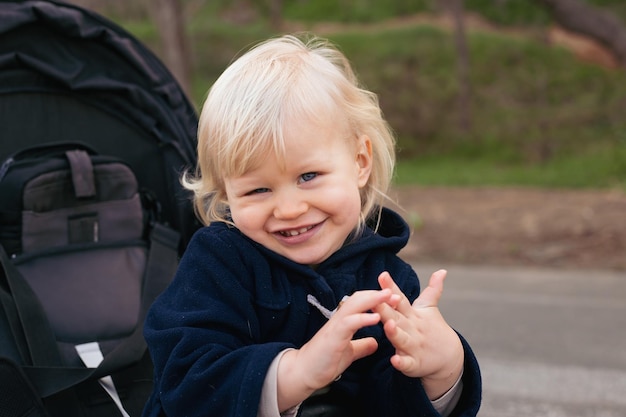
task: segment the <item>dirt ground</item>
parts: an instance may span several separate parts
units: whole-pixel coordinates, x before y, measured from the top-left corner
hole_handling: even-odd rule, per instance
[[[535,266],[581,268],[596,268],[626,270],[626,193],[618,190],[599,191],[478,188],[453,188],[408,187],[395,189],[392,194],[400,206],[400,211],[413,229],[411,240],[401,255],[408,260],[439,263],[443,267],[449,263]]]

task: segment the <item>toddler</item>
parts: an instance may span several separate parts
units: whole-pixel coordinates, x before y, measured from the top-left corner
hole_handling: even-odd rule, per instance
[[[479,367],[468,343],[447,324],[437,308],[446,271],[435,271],[422,294],[416,272],[396,255],[409,239],[409,228],[399,215],[384,206],[394,167],[394,139],[378,105],[376,96],[360,86],[345,56],[326,40],[287,35],[260,43],[230,65],[211,88],[202,110],[198,132],[198,170],[184,179],[185,186],[194,191],[196,211],[206,226],[198,230],[188,245],[172,283],[150,308],[144,332],[155,367],[154,390],[143,416],[261,417],[296,416],[476,416],[480,404],[481,386]]]

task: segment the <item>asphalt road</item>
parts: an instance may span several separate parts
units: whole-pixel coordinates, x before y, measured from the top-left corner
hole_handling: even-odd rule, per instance
[[[440,301],[440,308],[447,321],[468,339],[478,357],[483,377],[483,402],[479,417],[626,417],[626,271],[526,269],[507,267],[475,267],[414,264],[424,287],[432,271],[444,267],[448,270],[443,297]]]

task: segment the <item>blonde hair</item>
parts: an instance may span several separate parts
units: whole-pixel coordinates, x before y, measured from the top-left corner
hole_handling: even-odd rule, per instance
[[[395,161],[395,144],[394,137],[379,107],[377,96],[361,87],[346,57],[327,40],[311,36],[305,37],[287,35],[262,42],[237,59],[227,68],[210,89],[200,115],[198,133],[198,165],[194,177],[188,173],[183,179],[184,186],[194,192],[194,208],[205,225],[215,220],[230,223],[224,178],[241,175],[260,164],[269,152],[274,152],[280,161],[284,155],[283,129],[287,120],[312,120],[323,123],[325,119],[337,114],[343,115],[354,138],[367,134],[372,143],[373,163],[369,181],[361,191],[362,202],[360,228],[373,216],[375,209],[382,207],[392,178]]]

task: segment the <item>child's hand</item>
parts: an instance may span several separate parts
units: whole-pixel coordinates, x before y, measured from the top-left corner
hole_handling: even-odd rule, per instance
[[[393,295],[391,289],[383,289],[378,291],[372,290],[356,292],[349,297],[333,315],[325,325],[315,334],[313,338],[299,349],[287,351],[280,360],[278,370],[278,403],[281,411],[289,408],[301,402],[316,390],[325,387],[339,377],[348,366],[356,360],[374,353],[378,346],[376,340],[370,337],[353,340],[354,334],[361,328],[374,325],[380,322],[381,318],[380,314],[371,311],[381,304],[389,303],[394,304],[399,301],[397,296]]]
[[[432,274],[428,285],[412,305],[387,272],[383,272],[379,277],[380,288],[392,290],[393,294],[401,297],[397,304],[383,304],[373,310],[380,313],[386,335],[396,349],[396,353],[391,359],[392,365],[407,376],[421,378],[425,390],[431,400],[438,398],[451,388],[462,372],[464,357],[463,347],[457,334],[445,321],[438,308],[438,303],[443,291],[443,282],[447,273],[444,269]]]

